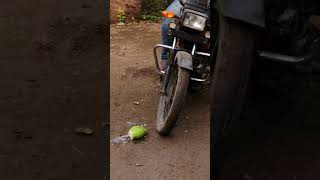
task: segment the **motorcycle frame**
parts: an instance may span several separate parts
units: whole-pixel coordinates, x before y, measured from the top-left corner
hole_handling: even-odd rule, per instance
[[[261,28],[266,28],[266,11],[270,10],[270,7],[277,6],[285,5],[283,2],[274,0],[267,1],[263,0],[217,0],[210,3],[216,3],[216,9],[222,16],[242,21],[249,24],[254,25]],[[262,50],[257,50],[257,56],[262,59],[269,60],[281,63],[288,64],[299,64],[308,63],[313,58],[311,54],[305,54],[301,56],[291,56],[277,53],[273,52],[269,52]],[[305,4],[306,7],[312,7],[317,0],[308,0]],[[289,2],[295,6],[299,4],[297,0],[292,0]]]
[[[157,53],[157,49],[160,48],[164,48],[172,50],[175,52],[180,51],[187,51],[184,49],[177,48],[177,37],[174,37],[173,40],[173,42],[171,46],[166,45],[162,44],[157,44],[153,47],[154,63],[155,61],[156,72],[161,75],[164,75],[165,73],[165,71],[161,71],[159,66],[159,62]],[[197,55],[203,56],[210,57],[210,53],[202,52],[196,50],[197,46],[195,42],[191,51],[192,52],[189,52],[192,56]],[[202,79],[196,78],[191,77],[190,79],[194,81],[203,82],[207,81],[206,79]]]

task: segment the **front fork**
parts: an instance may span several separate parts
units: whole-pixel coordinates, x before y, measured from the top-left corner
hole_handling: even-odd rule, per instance
[[[165,76],[164,77],[161,88],[160,94],[162,95],[166,95],[166,92],[170,76],[171,76],[173,69],[174,68],[176,68],[175,65],[174,61],[175,55],[177,51],[175,49],[171,49],[169,53],[169,57],[167,63],[166,70],[161,75]]]
[[[168,63],[167,67],[165,75],[164,73],[164,78],[162,84],[160,94],[164,96],[166,96],[166,92],[169,80],[170,74],[171,76],[172,68],[173,68],[171,64],[169,65]]]

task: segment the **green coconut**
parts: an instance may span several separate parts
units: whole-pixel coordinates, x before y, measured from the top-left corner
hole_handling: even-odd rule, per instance
[[[140,138],[144,137],[147,132],[147,129],[145,127],[141,126],[135,126],[131,127],[128,133],[128,134],[131,139],[132,140],[136,139],[140,139]]]

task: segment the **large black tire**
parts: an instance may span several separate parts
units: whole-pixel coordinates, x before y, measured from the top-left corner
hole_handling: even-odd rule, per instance
[[[219,21],[219,41],[216,62],[212,79],[211,93],[211,120],[213,127],[214,138],[212,139],[214,147],[213,152],[214,152],[213,156],[214,160],[213,163],[214,177],[219,176],[222,159],[224,158],[224,150],[223,149],[225,141],[225,136],[230,127],[230,123],[238,119],[240,114],[242,105],[245,98],[246,90],[249,78],[252,62],[254,58],[255,46],[255,31],[253,27],[240,21],[220,16]]]
[[[172,67],[174,72],[171,75],[169,81],[167,93],[166,95],[161,95],[160,98],[158,109],[157,118],[157,131],[160,135],[165,136],[169,135],[177,120],[180,112],[184,103],[188,88],[190,76],[190,71],[180,67]]]

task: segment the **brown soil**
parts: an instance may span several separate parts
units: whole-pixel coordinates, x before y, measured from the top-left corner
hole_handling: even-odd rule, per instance
[[[111,67],[111,138],[126,134],[129,129],[128,122],[141,123],[147,124],[149,133],[144,140],[126,144],[111,144],[110,164],[111,180],[125,180],[176,179],[193,180],[198,179],[205,180],[209,179],[210,159],[210,138],[209,115],[209,105],[207,99],[207,92],[205,89],[193,94],[189,94],[184,111],[180,117],[177,127],[173,131],[172,136],[165,138],[161,137],[157,134],[155,129],[156,115],[159,97],[159,78],[155,71],[152,53],[152,47],[160,41],[159,24],[141,24],[119,27],[111,26]],[[135,100],[141,103],[138,105],[134,105]]]
[[[0,154],[0,177],[7,180],[30,179],[34,180],[101,179],[104,173],[102,163],[105,154],[103,147],[104,137],[102,133],[102,121],[105,117],[106,86],[101,83],[106,80],[106,74],[104,66],[104,30],[103,1],[99,2],[73,0],[66,2],[50,1],[26,2],[9,0],[3,3],[0,9],[1,14],[0,19],[1,32],[0,79],[1,84],[0,93],[0,139],[1,143]],[[90,136],[79,136],[72,131],[78,127],[86,127],[91,128],[96,132]]]
[[[117,23],[118,21],[117,14],[118,16],[119,11],[121,11],[121,10],[125,12],[126,22],[128,22],[132,21],[132,18],[135,18],[139,16],[141,8],[142,2],[142,0],[131,0],[127,1],[119,0],[112,0],[108,1],[110,5],[110,11],[109,13],[110,23]]]

